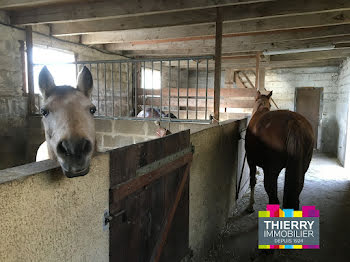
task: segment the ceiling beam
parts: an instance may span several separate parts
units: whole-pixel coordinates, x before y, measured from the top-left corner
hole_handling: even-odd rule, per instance
[[[152,0],[153,4],[145,0],[141,0],[142,4],[137,4],[140,0],[132,0],[128,1],[120,0],[119,1],[109,2],[104,1],[94,3],[66,5],[52,7],[52,6],[27,9],[19,11],[12,12],[11,17],[11,23],[25,25],[29,24],[95,20],[122,17],[127,18],[123,23],[123,19],[119,22],[125,24],[131,20],[145,22],[149,27],[153,22],[153,27],[183,25],[189,24],[210,23],[215,22],[216,16],[216,8],[197,9],[194,7],[203,8],[210,5],[204,3],[213,2],[207,0],[185,1],[168,1]],[[279,1],[266,2],[243,5],[226,6],[223,10],[223,21],[240,21],[265,17],[282,16],[335,11],[344,11],[350,9],[350,1],[346,0],[294,0],[292,5],[289,0],[277,0]],[[176,10],[180,12],[170,12]]]
[[[265,62],[261,63],[261,67],[267,69],[285,68],[306,67],[314,67],[335,66],[339,66],[339,65],[343,60],[344,59],[335,58],[337,59],[313,60],[301,60],[279,61],[272,61],[264,63]],[[249,64],[241,63],[224,63],[222,66],[223,69],[229,69],[244,70],[255,69],[255,63],[247,63]]]
[[[303,40],[295,39],[290,39],[287,41],[280,41],[272,42],[275,40],[271,37],[270,41],[266,40],[260,43],[252,41],[237,41],[233,38],[224,38],[222,43],[223,53],[248,52],[256,52],[268,50],[279,50],[301,48],[317,47],[332,44],[348,42],[350,41],[350,35],[344,35],[346,36],[331,37],[327,37]],[[195,40],[193,41],[186,41],[165,43],[143,44],[122,43],[114,44],[108,44],[104,45],[107,50],[112,51],[137,51],[147,53],[147,51],[158,51],[161,55],[161,50],[171,54],[175,52],[184,53],[184,54],[192,51],[197,53],[200,52],[207,54],[214,54],[215,40]]]
[[[53,4],[57,4],[77,2],[81,0],[0,0],[0,9],[12,10],[18,8],[23,8],[37,6]]]
[[[77,20],[81,21],[88,20],[94,20],[110,18],[156,14],[171,12],[187,11],[191,12],[196,10],[205,8],[211,10],[221,6],[231,6],[255,3],[261,3],[274,0],[197,0],[185,1],[163,0],[117,0],[113,1],[104,0],[106,1],[101,1],[82,3],[77,3],[57,5],[47,6],[22,10],[13,12],[11,19],[12,24],[23,24],[48,23]]]
[[[231,38],[229,44],[239,44],[242,42],[249,42],[251,41],[257,43],[269,42],[273,39],[274,42],[307,39],[320,38],[334,36],[332,37],[350,34],[350,24],[348,25],[344,25],[324,27],[301,29],[283,30],[268,32],[253,33],[241,35],[233,34],[223,34],[223,38]],[[215,39],[215,35],[209,35],[193,37],[173,38],[163,39],[151,38],[157,36],[153,35],[142,35],[145,33],[141,32],[139,33],[147,39],[141,40],[134,40],[130,41],[130,39],[134,39],[138,37],[136,33],[132,35],[130,30],[126,35],[123,31],[113,33],[110,32],[94,34],[82,35],[82,43],[88,45],[94,44],[117,43],[122,43],[129,42],[132,44],[150,44],[171,42],[175,42],[199,40],[206,40]],[[116,34],[119,36],[116,38]]]
[[[319,51],[300,53],[293,54],[273,55],[270,56],[270,61],[273,62],[288,61],[293,60],[297,61],[298,60],[313,60],[313,61],[317,60],[321,60],[337,58],[345,58],[349,56],[350,56],[350,48],[344,48],[342,49],[337,49],[325,51]]]
[[[52,34],[56,36],[65,35],[113,31],[120,31],[114,32],[109,35],[101,35],[113,39],[112,41],[118,41],[122,40],[131,41],[151,39],[162,39],[188,37],[208,35],[215,35],[215,23],[179,26],[174,26],[177,21],[170,21],[163,15],[142,16],[137,19],[129,18],[123,18],[99,20],[94,21],[78,22],[60,23],[52,24]],[[278,17],[272,17],[245,21],[231,22],[225,22],[223,25],[223,33],[226,34],[269,31],[284,29],[289,29],[304,28],[345,24],[350,23],[350,11],[336,11],[334,12],[321,13],[302,15],[297,15]]]

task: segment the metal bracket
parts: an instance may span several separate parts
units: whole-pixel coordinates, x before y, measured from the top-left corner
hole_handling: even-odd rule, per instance
[[[110,211],[106,210],[103,215],[103,231],[107,230],[109,227],[110,222],[114,219],[120,216],[122,216],[122,222],[126,222],[126,211],[124,210],[119,211],[118,213],[114,215],[109,213],[109,212]]]
[[[112,219],[112,217],[109,213],[109,210],[105,210],[103,216],[103,231],[105,231],[109,228],[109,224]]]

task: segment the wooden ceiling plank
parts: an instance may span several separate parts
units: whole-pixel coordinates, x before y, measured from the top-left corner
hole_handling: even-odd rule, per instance
[[[81,1],[82,0],[0,0],[0,9],[11,10],[17,9],[20,8],[25,8],[29,7],[46,5],[55,4],[69,3]]]
[[[159,0],[117,0],[113,1],[107,0],[94,2],[66,4],[33,8],[16,11],[14,11],[11,20],[13,24],[23,24],[21,25],[40,23],[47,23],[63,21],[72,21],[77,20],[81,21],[88,20],[96,20],[110,18],[134,16],[154,14],[160,14],[170,12],[175,12],[179,13],[181,11],[193,12],[199,9],[214,9],[221,6],[229,7],[232,6],[255,3],[262,3],[273,0],[196,0],[187,1]]]
[[[337,49],[322,51],[305,52],[301,53],[289,54],[274,55],[270,56],[270,61],[273,62],[283,61],[287,61],[294,60],[292,61],[305,60],[321,60],[339,58],[345,58],[349,56],[350,54],[350,48],[339,48],[341,49]]]
[[[313,28],[303,29],[298,29],[283,31],[266,32],[257,34],[238,36],[234,34],[224,34],[223,37],[225,42],[230,45],[239,44],[242,42],[249,42],[262,43],[271,42],[272,39],[277,42],[284,41],[289,41],[297,39],[300,40],[304,39],[305,40],[310,39],[341,36],[350,34],[350,24],[348,25],[343,25]],[[198,40],[214,40],[216,36],[204,36],[180,38],[158,39],[153,39],[151,35],[147,35],[143,41],[134,41],[130,40],[138,37],[134,35],[129,37],[125,34],[120,34],[120,37],[115,38],[115,34],[109,32],[105,33],[82,35],[82,43],[87,45],[96,44],[119,43],[123,43],[128,42],[133,45],[142,44],[152,44],[174,42],[182,42]]]
[[[128,1],[120,0],[118,1],[105,1],[83,4],[76,4],[32,8],[19,11],[14,11],[11,16],[11,24],[24,25],[39,23],[51,23],[75,21],[99,20],[113,18],[131,18],[135,21],[140,20],[149,24],[153,24],[153,27],[182,25],[190,24],[209,23],[215,22],[216,14],[215,8],[206,8],[215,0],[177,1],[165,1],[153,0],[149,1],[131,0]],[[281,0],[277,1],[263,2],[244,5],[234,5],[226,6],[223,11],[223,21],[242,21],[260,18],[264,18],[305,14],[321,13],[335,11],[341,11],[350,10],[350,1],[346,0],[294,0],[292,5],[288,0]],[[127,24],[130,20],[121,20],[121,24]],[[222,6],[225,4],[216,4],[216,6]]]
[[[331,37],[327,37],[303,40],[293,39],[287,41],[258,43],[250,41],[246,42],[232,42],[225,39],[223,41],[223,53],[250,52],[255,52],[269,50],[267,51],[302,48],[317,47],[333,44],[348,42],[350,41],[350,35],[344,35],[346,36]],[[214,54],[215,40],[201,40],[203,41],[195,40],[197,41],[185,42],[176,42],[160,44],[134,45],[129,43],[109,44],[105,45],[105,48],[110,51],[138,51],[146,53],[151,50],[158,51],[160,55],[162,50],[167,50],[170,54],[178,52],[190,53],[191,49],[194,52],[200,52],[208,54]]]
[[[143,40],[154,39],[163,39],[189,37],[215,35],[215,23],[191,25],[191,24],[176,26],[176,22],[167,20],[164,15],[152,15],[150,16],[142,16],[137,19],[133,18],[120,18],[81,22],[59,23],[52,24],[52,34],[55,36],[93,33],[102,32],[101,37],[114,42]],[[281,17],[273,17],[246,21],[226,22],[223,25],[223,34],[236,34],[253,33],[280,30],[287,30],[299,28],[307,28],[345,24],[350,24],[350,11],[336,11],[334,12],[320,13],[314,14],[285,16]],[[107,35],[108,31],[120,31],[118,32],[110,32]]]

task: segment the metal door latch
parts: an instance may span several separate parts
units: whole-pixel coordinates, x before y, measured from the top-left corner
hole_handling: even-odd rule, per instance
[[[116,218],[120,216],[122,216],[122,219],[124,223],[126,219],[126,211],[124,210],[119,211],[118,213],[114,215],[110,214],[108,210],[107,209],[104,213],[103,218],[103,229],[104,231],[108,229],[109,224],[112,220],[112,219]]]

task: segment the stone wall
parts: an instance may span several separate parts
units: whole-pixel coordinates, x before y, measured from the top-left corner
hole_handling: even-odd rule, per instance
[[[338,88],[338,94],[336,98],[336,104],[334,109],[336,116],[333,125],[333,131],[337,139],[333,142],[336,149],[337,156],[341,164],[347,167],[350,163],[350,158],[349,154],[350,148],[350,140],[348,136],[349,128],[349,104],[350,82],[350,60],[349,58],[343,62],[339,69],[339,75],[337,84]]]
[[[25,163],[25,153],[22,149],[26,147],[26,141],[25,130],[22,128],[26,125],[27,105],[27,98],[23,92],[22,60],[20,50],[21,44],[21,40],[23,44],[24,36],[23,32],[1,25],[0,26],[0,99],[0,160],[0,169]],[[12,157],[17,154],[17,157]]]

